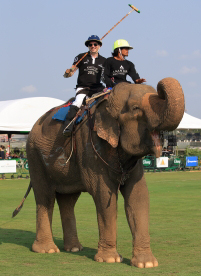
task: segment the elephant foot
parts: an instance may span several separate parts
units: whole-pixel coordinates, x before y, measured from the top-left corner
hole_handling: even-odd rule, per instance
[[[121,255],[116,251],[112,252],[104,251],[97,251],[99,252],[95,255],[94,260],[98,262],[115,263],[115,262],[120,263],[124,260],[123,259]]]
[[[64,249],[69,252],[77,252],[83,250],[83,248],[81,244],[79,242],[78,240],[78,242],[69,244],[68,245],[64,245]]]
[[[156,258],[153,256],[152,252],[148,253],[144,253],[140,252],[142,253],[134,254],[134,256],[131,260],[131,266],[135,266],[139,268],[149,268],[156,267],[158,266],[158,262]]]
[[[58,248],[54,243],[55,242],[45,243],[41,243],[35,240],[32,246],[32,251],[39,253],[58,253],[61,251]]]

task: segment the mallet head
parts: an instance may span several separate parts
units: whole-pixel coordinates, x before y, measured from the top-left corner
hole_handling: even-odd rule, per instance
[[[137,8],[130,4],[128,4],[129,6],[137,12],[140,13],[140,9],[139,11]]]

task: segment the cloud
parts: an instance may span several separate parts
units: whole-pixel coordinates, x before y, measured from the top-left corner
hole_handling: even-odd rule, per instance
[[[182,55],[180,58],[184,60],[188,60],[197,59],[201,58],[201,54],[200,50],[196,50],[191,53],[192,54],[186,55]]]
[[[28,85],[30,86],[26,86],[21,89],[21,92],[27,93],[31,93],[29,94],[36,92],[37,90],[37,88],[32,85]]]
[[[165,57],[169,55],[168,54],[166,50],[157,50],[156,52],[157,56],[161,57]]]
[[[193,52],[192,55],[193,58],[201,58],[201,55],[200,50],[197,50]]]
[[[196,67],[192,67],[190,68],[186,66],[183,66],[180,71],[181,74],[193,74],[198,72],[196,71],[198,71]]]

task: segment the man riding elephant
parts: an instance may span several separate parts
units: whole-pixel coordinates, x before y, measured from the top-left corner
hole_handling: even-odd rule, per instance
[[[123,39],[119,39],[114,42],[113,49],[112,57],[106,59],[105,63],[104,64],[104,83],[105,81],[107,87],[113,87],[117,84],[123,82],[127,82],[126,77],[127,75],[131,77],[134,82],[134,83],[139,84],[146,82],[145,78],[140,78],[140,77],[135,68],[134,64],[130,61],[125,58],[129,55],[129,50],[133,49],[133,48],[127,41]]]
[[[84,45],[90,49],[88,53],[77,65],[77,62],[84,56],[84,52],[75,57],[74,62],[71,69],[67,69],[64,74],[65,78],[71,77],[79,67],[79,72],[77,81],[76,90],[76,97],[74,101],[70,107],[65,124],[65,128],[63,134],[66,136],[70,136],[73,128],[73,123],[70,124],[71,120],[72,120],[83,103],[86,96],[90,97],[94,94],[103,90],[105,88],[101,82],[101,77],[103,70],[103,65],[106,59],[98,53],[102,45],[102,41],[100,39],[97,35],[91,35],[87,40]]]

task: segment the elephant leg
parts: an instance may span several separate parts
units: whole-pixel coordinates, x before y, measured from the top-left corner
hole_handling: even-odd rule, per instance
[[[29,160],[30,172],[30,176],[35,198],[36,204],[36,239],[32,246],[32,251],[40,253],[49,253],[60,252],[58,248],[55,244],[53,240],[52,231],[52,219],[53,211],[55,200],[55,191],[51,184],[50,180],[45,170],[44,165],[39,156],[36,150],[31,151],[29,148],[30,152]]]
[[[131,265],[141,268],[145,268],[154,267],[158,266],[158,262],[155,257],[154,257],[150,248],[149,223],[149,198],[148,191],[144,177],[142,176],[140,180],[134,184],[129,180],[125,185],[121,187],[121,192],[124,198],[125,202],[125,210],[127,218],[131,231],[133,238],[133,252],[131,261]]]
[[[52,232],[52,217],[55,199],[54,195],[50,197],[46,197],[46,196],[42,199],[44,195],[40,195],[40,200],[37,194],[36,192],[35,195],[37,207],[36,222],[36,239],[33,244],[31,249],[35,252],[42,253],[51,253],[60,252],[60,251],[53,241]]]
[[[117,189],[113,191],[109,190],[108,187],[103,187],[106,185],[100,182],[100,191],[96,193],[96,195],[94,198],[95,203],[97,212],[97,216],[99,229],[99,236],[98,251],[94,258],[95,261],[100,262],[114,263],[115,262],[122,262],[122,257],[118,253],[116,247],[116,231],[117,209]]]
[[[76,225],[76,220],[74,212],[74,207],[80,195],[80,193],[72,194],[62,194],[56,193],[56,198],[59,206],[62,224],[64,237],[64,250],[74,252],[81,251],[83,248],[78,239]]]

